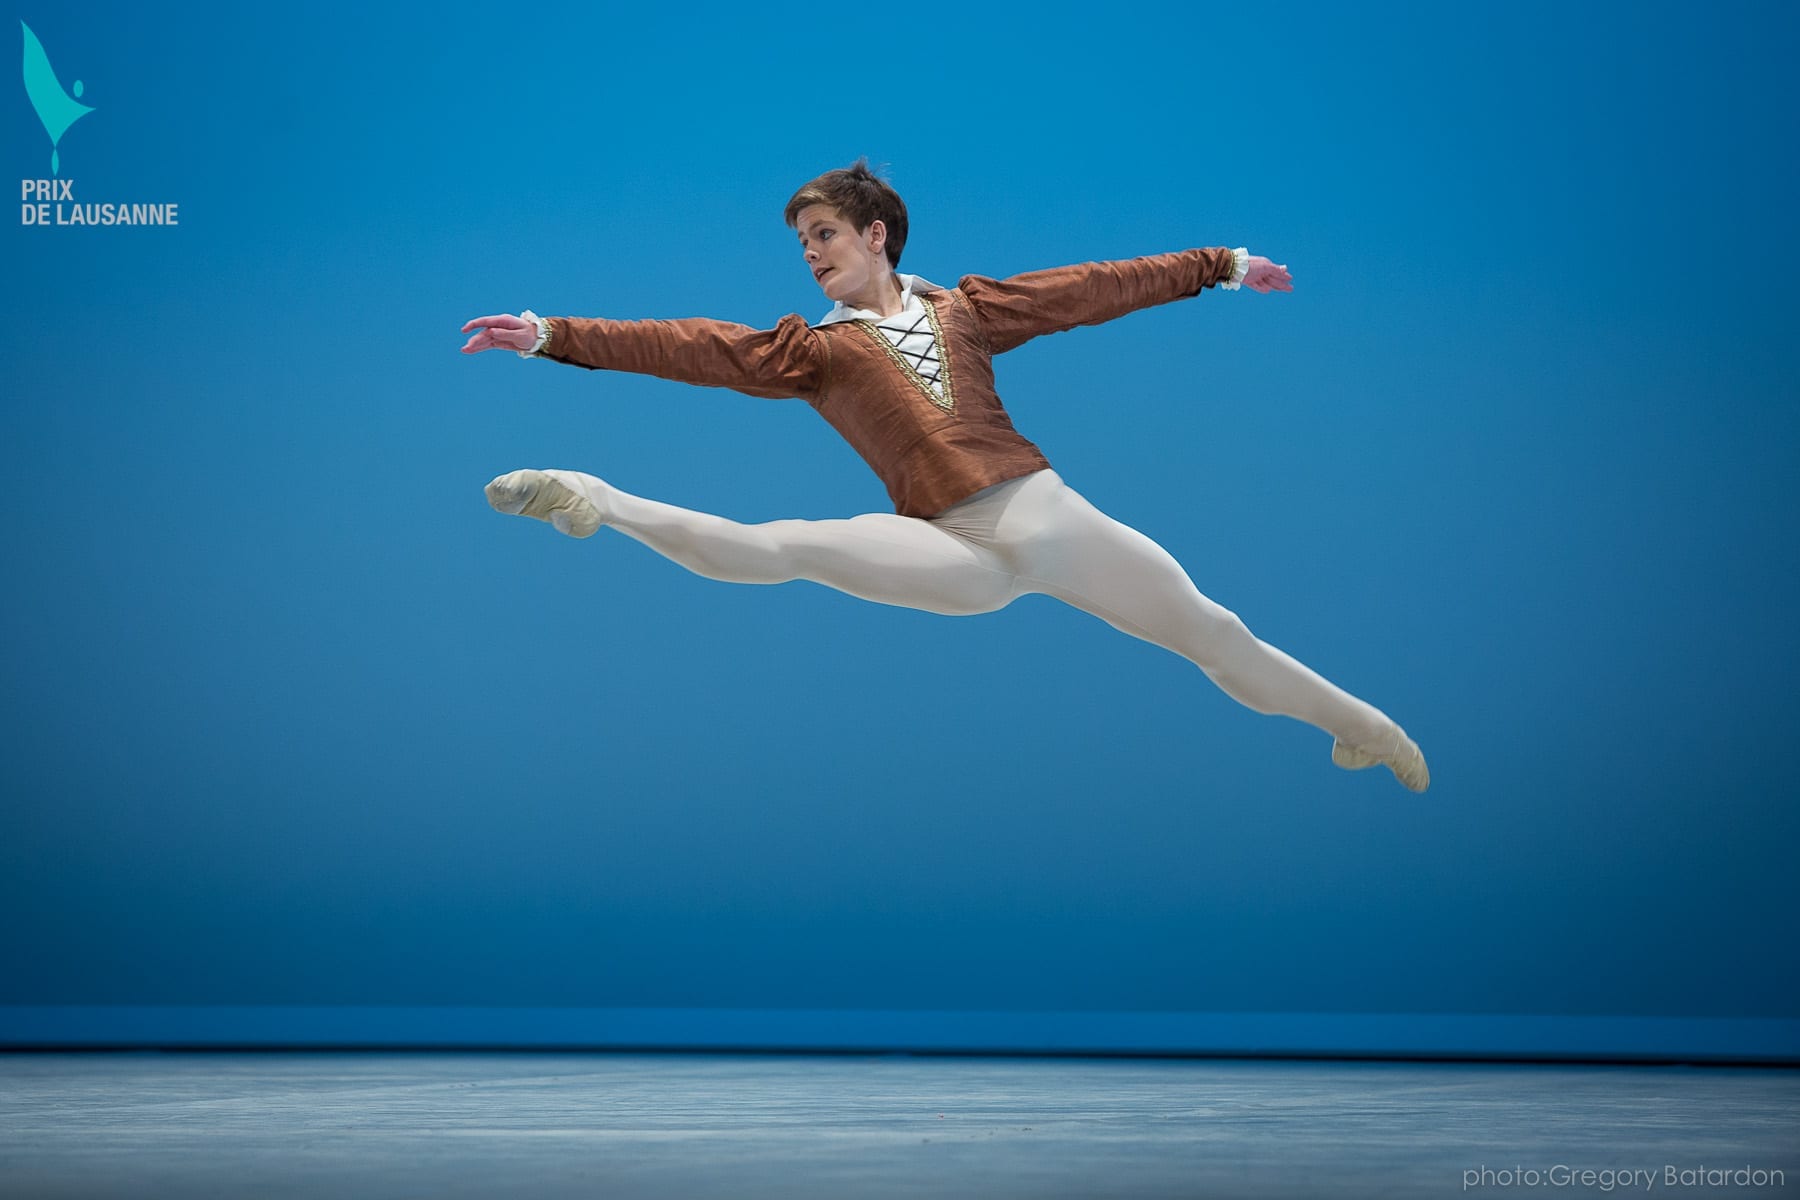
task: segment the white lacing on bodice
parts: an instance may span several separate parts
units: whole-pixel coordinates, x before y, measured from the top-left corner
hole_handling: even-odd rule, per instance
[[[938,395],[943,396],[940,353],[928,315],[920,311],[913,313],[903,313],[884,319],[875,325],[899,353],[906,357],[918,374]]]

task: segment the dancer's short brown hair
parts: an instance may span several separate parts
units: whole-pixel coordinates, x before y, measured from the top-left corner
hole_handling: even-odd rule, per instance
[[[861,233],[867,230],[874,220],[882,220],[886,230],[885,252],[891,267],[897,268],[907,235],[907,209],[896,191],[871,171],[865,155],[850,167],[829,171],[802,186],[787,203],[783,216],[790,227],[796,227],[800,211],[811,205],[822,204],[834,208]]]

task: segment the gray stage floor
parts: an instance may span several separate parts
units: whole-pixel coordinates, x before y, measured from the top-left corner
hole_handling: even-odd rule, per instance
[[[538,1197],[809,1200],[814,1197],[1401,1197],[1575,1195],[1800,1196],[1800,1071],[1738,1068],[1126,1059],[530,1053],[0,1053],[0,1196],[44,1200],[67,1197],[391,1198]],[[1782,1173],[1774,1184],[1680,1173],[1702,1170]]]

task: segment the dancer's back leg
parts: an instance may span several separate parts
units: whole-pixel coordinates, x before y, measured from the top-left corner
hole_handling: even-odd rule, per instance
[[[489,500],[498,510],[545,519],[564,532],[583,537],[605,523],[701,576],[729,582],[771,584],[805,579],[870,601],[950,615],[966,615],[996,611],[1020,594],[1015,578],[992,553],[921,520],[881,512],[834,520],[784,520],[747,524],[632,495],[583,472],[516,471],[488,485]]]
[[[1380,710],[1346,692],[1279,649],[1255,637],[1237,615],[1200,592],[1176,560],[1152,539],[1101,512],[1047,471],[1022,488],[995,527],[998,554],[1018,573],[1022,589],[1052,596],[1099,617],[1120,630],[1189,658],[1228,695],[1260,713],[1286,715],[1327,731],[1345,745],[1383,751],[1366,762],[1338,761],[1345,766],[1404,759],[1395,771],[1415,791],[1427,782],[1422,756],[1413,769],[1414,746],[1408,751],[1395,741],[1404,732]]]

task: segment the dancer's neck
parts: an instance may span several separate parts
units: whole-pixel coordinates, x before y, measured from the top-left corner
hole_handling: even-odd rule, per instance
[[[890,270],[878,279],[871,281],[870,285],[861,292],[842,301],[847,307],[875,312],[882,317],[894,316],[902,310],[902,289],[898,281],[897,273]]]

